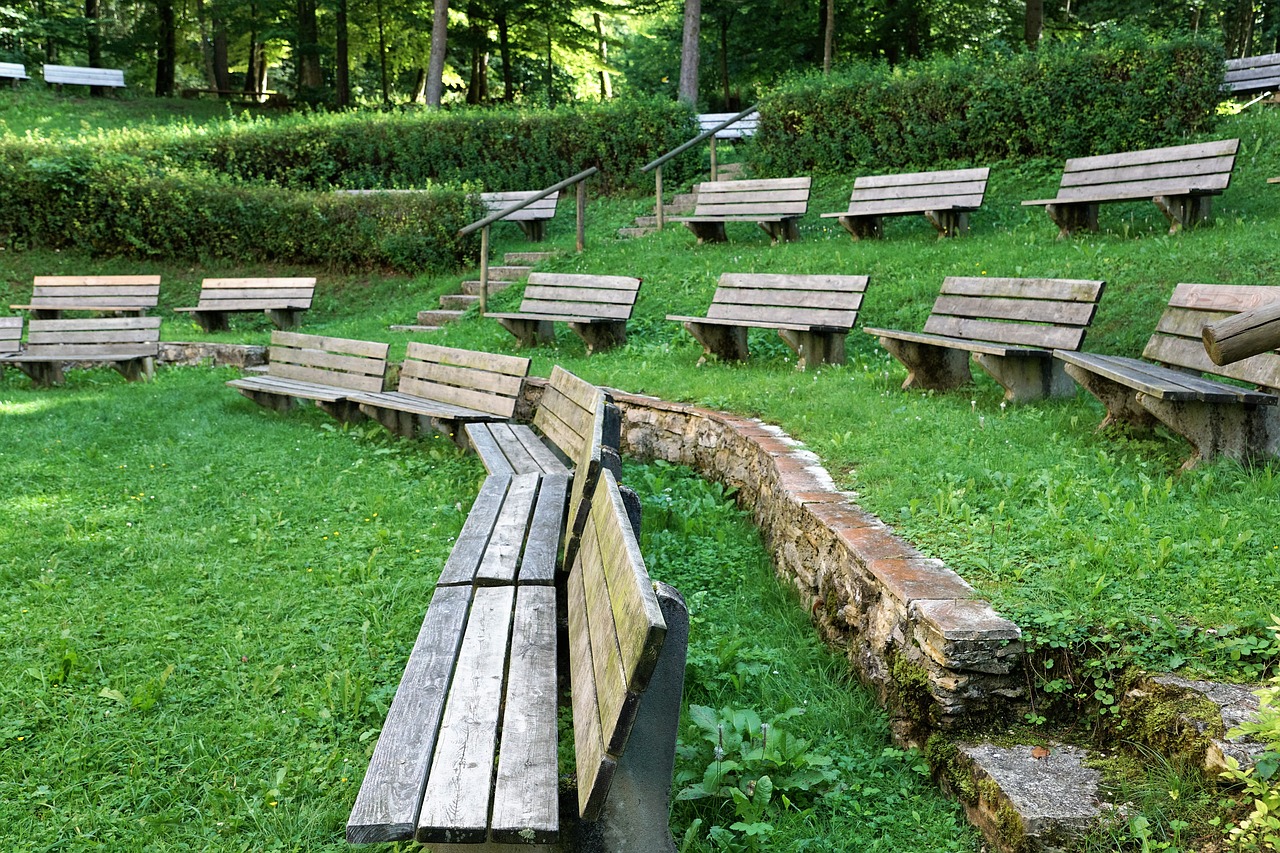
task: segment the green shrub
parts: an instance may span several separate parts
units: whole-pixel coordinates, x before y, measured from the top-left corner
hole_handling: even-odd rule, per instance
[[[1211,127],[1221,93],[1222,53],[1205,40],[1185,37],[1154,43],[1139,34],[1123,31],[1104,34],[1084,44],[1046,44],[1034,54],[993,48],[985,53],[933,59],[895,68],[882,64],[860,64],[829,77],[812,74],[792,78],[760,101],[761,122],[752,157],[759,174],[841,173],[856,169],[944,168],[950,164],[988,163],[994,160],[1072,157],[1172,144]]]
[[[0,220],[9,224],[9,242],[53,248],[74,248],[102,255],[185,259],[220,258],[239,262],[310,264],[345,270],[387,268],[413,273],[453,269],[478,257],[477,238],[457,239],[456,230],[484,214],[478,198],[463,187],[430,189],[422,193],[370,196],[307,192],[255,184],[235,183],[216,175],[158,169],[133,156],[112,153],[92,156],[81,150],[68,156],[39,158],[24,162],[0,158],[0,178],[7,190],[0,200]]]

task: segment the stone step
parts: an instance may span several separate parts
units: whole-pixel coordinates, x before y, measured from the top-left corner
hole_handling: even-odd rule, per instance
[[[504,254],[504,264],[509,265],[536,264],[553,258],[558,254],[555,252],[509,252]]]
[[[532,270],[531,266],[513,265],[494,265],[489,267],[488,273],[490,280],[517,281],[524,280]]]
[[[400,324],[389,326],[389,330],[393,331],[416,332],[432,332],[437,331],[442,327],[434,325]]]
[[[437,309],[435,310],[426,310],[418,312],[417,321],[418,325],[431,326],[439,326],[448,323],[453,322],[462,317],[465,312],[460,310],[451,310]]]
[[[464,311],[472,305],[479,301],[478,295],[462,294],[447,294],[440,297],[440,307],[443,309]]]
[[[618,237],[629,238],[637,238],[647,236],[656,232],[656,228],[636,227],[626,227],[618,229]]]
[[[462,293],[471,296],[479,296],[481,282],[477,280],[462,281],[461,287]],[[517,283],[514,281],[489,279],[489,294],[495,294]]]

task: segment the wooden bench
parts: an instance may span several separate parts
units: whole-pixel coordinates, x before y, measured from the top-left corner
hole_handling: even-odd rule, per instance
[[[691,216],[674,218],[670,221],[683,223],[697,236],[698,242],[726,242],[725,222],[755,222],[767,233],[774,244],[781,240],[792,241],[800,239],[796,221],[807,212],[811,181],[809,177],[706,182],[698,184],[695,208]]]
[[[1096,232],[1099,204],[1106,202],[1118,202],[1149,198],[1170,222],[1169,233],[1207,221],[1210,215],[1212,197],[1223,192],[1229,184],[1240,140],[1231,139],[1219,141],[1073,159],[1066,162],[1057,196],[1052,199],[1023,201],[1024,206],[1045,206],[1049,216],[1060,229],[1060,238],[1082,228]]]
[[[1005,400],[1016,402],[1074,395],[1075,387],[1052,356],[1055,351],[1079,349],[1105,286],[1103,281],[969,277],[947,277],[921,333],[871,328],[863,330],[878,337],[880,344],[909,369],[903,387],[944,391],[970,383],[969,355],[1006,390]]]
[[[0,358],[18,353],[21,348],[21,340],[23,321],[21,317],[0,317]],[[4,362],[0,359],[0,376],[3,376]]]
[[[0,363],[17,365],[38,386],[45,387],[63,383],[63,365],[72,362],[106,362],[130,381],[149,380],[154,376],[154,361],[159,351],[159,335],[160,319],[153,317],[90,317],[71,319],[32,319],[28,324],[27,341],[19,351],[0,358]]]
[[[183,99],[194,99],[203,94],[211,94],[223,98],[260,104],[264,104],[270,107],[285,107],[289,105],[288,96],[282,93],[271,91],[248,91],[229,89],[203,88],[192,88],[182,88],[180,94]]]
[[[66,84],[121,88],[126,85],[123,70],[46,64],[43,67],[43,76],[46,83],[59,85]]]
[[[715,133],[714,139],[728,139],[735,140],[747,138],[754,136],[758,128],[759,118],[759,112],[753,112]],[[697,115],[697,119],[701,132],[705,132],[716,126],[730,119],[736,113],[707,113]]]
[[[14,86],[20,80],[25,80],[29,79],[24,66],[22,63],[0,62],[0,78],[12,79]]]
[[[1182,466],[1189,469],[1201,460],[1221,456],[1244,461],[1256,456],[1275,455],[1280,444],[1280,417],[1277,406],[1280,383],[1280,353],[1269,351],[1221,367],[1213,364],[1203,345],[1202,327],[1231,315],[1280,301],[1280,287],[1191,284],[1178,284],[1142,355],[1146,360],[1088,353],[1056,352],[1055,357],[1066,365],[1067,373],[1104,404],[1107,413],[1099,428],[1118,423],[1148,429],[1159,423],[1186,439],[1195,450]],[[1245,382],[1259,390],[1205,378],[1201,374]]]
[[[266,373],[247,376],[225,383],[262,406],[282,412],[292,409],[297,399],[310,399],[319,408],[343,422],[356,422],[366,417],[348,398],[354,393],[380,391],[384,382],[389,344],[311,335],[273,330]]]
[[[32,319],[57,319],[66,311],[82,311],[100,313],[142,315],[157,305],[161,276],[155,275],[137,276],[38,276],[34,278],[30,303],[11,305],[10,309],[30,311]]]
[[[401,367],[396,391],[355,392],[346,399],[394,433],[411,438],[423,431],[439,431],[459,442],[463,438],[459,426],[473,421],[512,418],[530,362],[527,358],[450,348],[410,341]]]
[[[1257,56],[1226,60],[1223,88],[1232,95],[1244,95],[1274,91],[1280,87],[1280,52]]]
[[[810,364],[843,364],[845,360],[845,339],[855,322],[868,281],[867,276],[726,273],[721,276],[706,317],[669,316],[665,319],[679,323],[705,347],[699,366],[713,355],[723,360],[740,361],[748,358],[747,328],[774,329],[798,357],[797,368],[803,369]]]
[[[683,602],[672,588],[650,581],[638,549],[637,533],[611,470],[605,469],[588,490],[576,487],[565,512],[561,475],[501,473],[488,477],[444,568],[372,757],[347,826],[347,841],[361,843],[415,839],[423,843],[474,844],[493,851],[518,842],[539,850],[587,849],[675,851],[667,820],[688,622]],[[568,661],[579,806],[561,815],[557,766],[560,659]],[[568,612],[567,649],[557,649],[557,612]],[[575,541],[557,570],[561,525],[569,518],[565,539]],[[575,485],[595,466],[579,465]]]
[[[546,222],[555,216],[559,194],[557,192],[535,202],[505,217],[501,221],[515,222],[530,241],[541,242],[544,238],[544,227]],[[489,214],[500,211],[511,205],[536,195],[541,191],[486,192],[479,195]]]
[[[990,168],[983,168],[858,177],[855,181],[847,211],[822,214],[822,218],[836,218],[854,239],[877,238],[883,235],[883,216],[922,214],[937,230],[940,236],[949,237],[967,233],[969,226],[968,215],[982,205]]]
[[[565,322],[573,332],[583,340],[589,354],[624,344],[626,339],[626,323],[633,311],[641,282],[640,278],[579,274],[534,272],[530,274],[517,313],[486,313],[486,317],[495,319],[516,337],[522,346],[554,342],[554,322]]]
[[[208,278],[203,280],[197,306],[176,308],[175,312],[190,313],[205,332],[224,331],[229,329],[229,313],[263,311],[277,329],[293,329],[300,325],[302,313],[311,307],[316,281],[314,277],[295,278]]]

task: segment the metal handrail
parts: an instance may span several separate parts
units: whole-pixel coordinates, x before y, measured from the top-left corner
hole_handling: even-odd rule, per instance
[[[581,253],[585,248],[585,209],[586,203],[585,180],[599,172],[598,167],[590,167],[531,196],[510,205],[460,229],[455,236],[462,237],[477,230],[481,231],[481,256],[479,302],[481,315],[486,314],[489,276],[489,226],[513,213],[566,188],[576,184],[576,250]]]
[[[729,126],[757,110],[758,104],[746,109],[720,124],[703,132],[697,136],[658,158],[641,168],[641,172],[647,172],[661,165],[676,156],[699,144]]]
[[[456,236],[461,237],[492,224],[525,207],[550,195],[588,178],[599,172],[598,167],[591,167],[573,176],[567,178],[529,198],[514,203],[506,208],[491,214],[482,219],[468,225],[459,230]]]

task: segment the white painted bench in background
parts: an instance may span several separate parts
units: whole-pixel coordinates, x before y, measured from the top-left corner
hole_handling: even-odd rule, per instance
[[[65,84],[125,88],[124,71],[118,69],[98,68],[44,64],[43,69],[44,80],[48,84]]]

